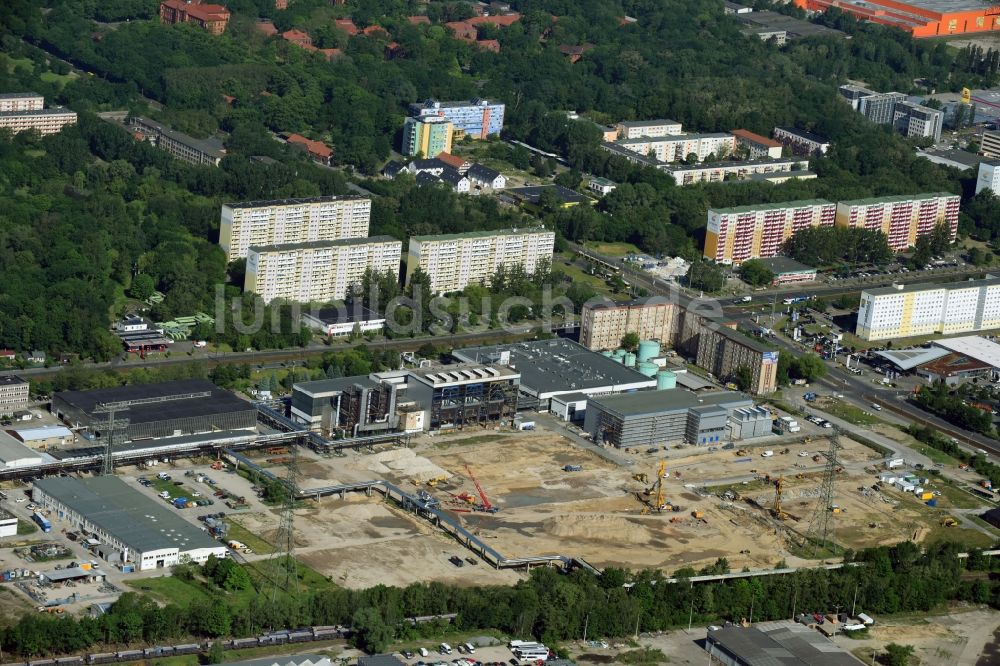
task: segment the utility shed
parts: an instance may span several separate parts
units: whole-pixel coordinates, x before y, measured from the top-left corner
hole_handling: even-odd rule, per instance
[[[789,621],[759,623],[751,627],[730,625],[708,632],[705,648],[714,660],[727,666],[858,666],[862,663],[842,648],[811,628]]]
[[[0,431],[0,469],[13,469],[42,464],[42,458],[40,454],[25,446],[13,437],[5,432]]]

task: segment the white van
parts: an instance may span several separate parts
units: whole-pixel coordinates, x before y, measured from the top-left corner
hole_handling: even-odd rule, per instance
[[[762,452],[761,456],[765,458],[772,457],[775,453],[771,450],[767,450],[763,452]]]
[[[452,650],[451,646],[446,643],[442,643],[439,647],[439,652],[443,655],[451,654]]]
[[[159,493],[159,497],[163,498],[164,499],[169,499],[171,494],[167,491],[163,491]]]
[[[475,648],[472,644],[467,642],[464,646],[469,654],[474,654],[475,652]]]
[[[425,657],[429,656],[429,651],[425,648],[422,647],[418,650],[421,657]]]

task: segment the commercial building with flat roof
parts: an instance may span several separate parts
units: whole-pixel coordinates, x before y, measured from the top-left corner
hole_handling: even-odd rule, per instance
[[[474,283],[486,285],[500,267],[510,268],[516,266],[523,268],[526,273],[531,274],[537,270],[543,260],[550,261],[553,255],[555,233],[541,228],[529,228],[410,237],[406,279],[407,285],[418,267],[431,278],[431,292],[438,294],[462,290],[468,285]]]
[[[814,12],[823,12],[832,7],[851,15],[860,21],[877,23],[900,29],[918,38],[957,35],[969,33],[994,32],[1000,29],[1000,19],[992,3],[979,0],[861,0],[794,0],[795,6]]]
[[[853,657],[850,653],[812,628],[789,621],[757,623],[751,627],[732,625],[709,630],[705,645],[711,660],[729,666],[861,666],[862,662]]]
[[[29,130],[36,130],[43,136],[60,132],[64,126],[76,124],[77,120],[76,112],[61,108],[37,109],[0,112],[0,129],[8,129],[14,134]]]
[[[706,182],[737,182],[741,180],[766,178],[772,180],[794,178],[816,178],[815,174],[807,170],[808,162],[801,158],[785,158],[763,158],[755,160],[726,161],[684,165],[676,164],[655,163],[651,165],[659,169],[672,178],[675,184],[682,186]]]
[[[300,303],[319,303],[346,299],[353,288],[360,285],[366,271],[370,269],[379,274],[390,273],[398,275],[401,258],[402,242],[389,236],[370,237],[263,246],[249,246],[247,255],[244,290],[258,294],[266,304],[277,298]]]
[[[0,431],[0,469],[8,470],[38,465],[42,463],[42,456],[35,451],[29,448],[12,436],[6,432]]]
[[[51,447],[58,447],[73,443],[75,439],[73,432],[64,426],[55,424],[10,429],[6,432],[19,441],[37,450],[44,450]]]
[[[357,333],[363,334],[378,333],[383,329],[386,322],[385,317],[361,305],[360,300],[347,302],[341,307],[333,306],[301,315],[303,323],[329,337],[345,337]]]
[[[317,654],[304,654],[302,655],[286,655],[231,662],[227,662],[225,666],[331,666],[332,662],[328,656]],[[361,660],[365,657],[359,657],[359,665]]]
[[[793,283],[815,281],[817,277],[817,269],[806,265],[787,257],[781,256],[760,259],[761,263],[774,273],[773,285],[789,284]]]
[[[994,195],[1000,196],[1000,160],[994,159],[986,159],[979,164],[978,169],[976,187],[976,195],[985,189],[990,189]]]
[[[832,202],[820,199],[798,201],[753,205],[708,210],[704,256],[719,263],[737,265],[749,259],[773,257],[779,253],[785,241],[802,229],[817,226],[833,226],[838,206]]]
[[[858,337],[871,341],[932,334],[949,335],[1000,328],[1000,277],[989,277],[985,279],[937,284],[898,284],[887,287],[862,290],[856,329]]]
[[[218,166],[226,154],[223,142],[215,137],[203,139],[198,139],[149,119],[138,116],[129,116],[126,121],[131,129],[141,135],[140,138],[149,142],[157,148],[166,152],[175,158],[193,164]]]
[[[7,415],[26,406],[29,400],[30,394],[30,383],[17,375],[2,375],[0,378],[0,414]]]
[[[295,383],[292,388],[291,419],[327,436],[338,435],[345,437],[355,437],[376,432],[394,430],[399,422],[396,416],[397,384],[382,380],[375,375],[357,376]]]
[[[58,392],[52,398],[51,411],[72,428],[84,428],[103,435],[108,418],[108,414],[97,411],[102,404],[126,401],[143,401],[116,412],[115,418],[129,420],[123,434],[115,434],[124,440],[167,437],[224,430],[254,430],[256,426],[256,410],[253,405],[207,380],[191,379],[148,384],[140,384],[93,390]]]
[[[18,518],[4,509],[0,508],[0,538],[12,537],[17,535]]]
[[[137,570],[164,569],[179,563],[184,558],[203,564],[209,556],[226,557],[229,549],[210,537],[206,532],[184,519],[174,510],[129,486],[117,476],[103,476],[94,478],[52,477],[36,480],[32,492],[33,501],[72,525],[74,529],[84,529],[108,547],[105,559],[112,563],[134,564]]]
[[[754,406],[753,400],[744,394],[733,392],[695,394],[682,389],[669,389],[630,393],[614,396],[591,397],[588,401],[583,429],[592,436],[594,442],[608,444],[621,448],[657,446],[681,442],[698,445],[714,444],[729,438],[728,424],[729,416],[735,409],[748,409]]]
[[[368,237],[371,208],[371,199],[365,196],[353,195],[341,195],[275,200],[263,200],[224,204],[221,209],[219,244],[225,252],[227,261],[247,257],[250,246],[267,246],[283,244],[363,238]]]
[[[902,251],[915,245],[917,238],[932,233],[939,224],[946,224],[950,230],[950,237],[953,242],[957,234],[960,200],[960,196],[942,192],[924,194],[889,196],[837,202],[836,208],[836,225],[869,229],[883,232],[887,237],[890,248],[895,251]]]
[[[466,348],[453,351],[452,355],[460,361],[514,367],[520,375],[520,391],[528,400],[537,401],[537,409],[544,411],[549,409],[551,399],[556,396],[575,393],[590,395],[605,395],[655,387],[657,379],[642,374],[610,357],[604,356],[565,338]]]

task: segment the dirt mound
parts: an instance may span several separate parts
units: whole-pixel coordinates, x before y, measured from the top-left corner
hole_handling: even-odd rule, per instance
[[[381,452],[370,456],[366,468],[378,475],[384,475],[405,476],[423,482],[433,478],[450,478],[452,475],[426,458],[416,455],[412,449],[400,448]]]
[[[543,531],[555,537],[610,541],[618,543],[637,544],[645,544],[651,540],[647,531],[622,517],[607,515],[568,515],[555,517],[543,521],[542,526]]]

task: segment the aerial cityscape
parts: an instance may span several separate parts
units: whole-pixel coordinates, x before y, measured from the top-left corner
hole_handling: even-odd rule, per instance
[[[1000,7],[984,0],[505,0],[6,0],[0,17],[0,665],[486,666],[710,664],[726,666],[988,666],[1000,663]]]

